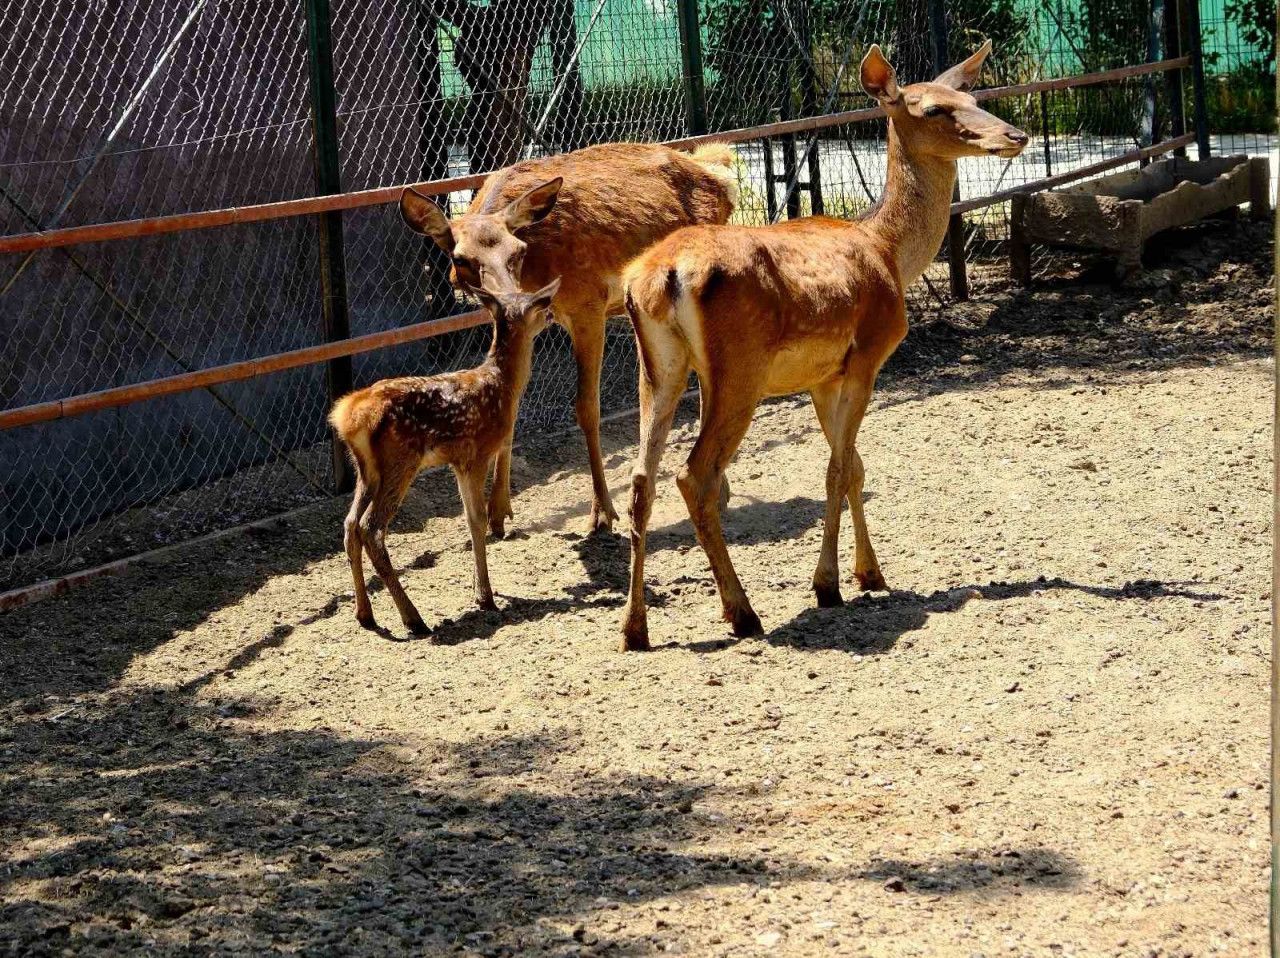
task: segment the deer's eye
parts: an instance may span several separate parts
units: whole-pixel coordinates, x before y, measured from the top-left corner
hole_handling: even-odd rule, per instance
[[[934,117],[943,115],[946,111],[942,107],[935,105],[930,105],[923,110],[923,115],[927,117]]]

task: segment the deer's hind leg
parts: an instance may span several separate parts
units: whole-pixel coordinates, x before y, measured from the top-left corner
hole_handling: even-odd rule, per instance
[[[677,483],[684,497],[700,543],[708,556],[721,598],[725,619],[731,623],[734,634],[741,637],[760,635],[763,631],[759,618],[752,608],[734,568],[723,537],[719,499],[726,466],[733,457],[750,424],[760,394],[756,377],[747,377],[726,389],[725,381],[714,382],[707,377],[702,377],[702,389],[706,395],[699,435],[688,461],[677,477]]]
[[[425,635],[429,632],[416,608],[405,592],[388,554],[385,543],[387,528],[397,511],[417,471],[413,463],[386,463],[380,471],[379,482],[368,506],[359,520],[361,540],[378,574],[396,605],[404,625],[412,634]]]
[[[355,602],[355,613],[358,622],[365,628],[373,628],[376,624],[368,596],[363,564],[363,548],[359,520],[371,502],[372,495],[357,462],[357,479],[351,506],[344,522],[344,546],[352,573]]]
[[[649,644],[644,587],[644,572],[647,532],[655,491],[655,482],[666,440],[687,379],[688,363],[680,348],[666,336],[653,332],[647,349],[637,337],[637,345],[642,359],[639,377],[640,445],[633,471],[630,513],[632,558],[630,584],[623,624],[623,651],[648,650]]]

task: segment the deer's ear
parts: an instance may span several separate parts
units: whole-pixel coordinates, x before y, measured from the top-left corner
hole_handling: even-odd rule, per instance
[[[936,78],[934,82],[961,91],[970,91],[975,85],[979,77],[982,67],[992,48],[991,40],[987,39],[980,49],[963,62],[952,67]]]
[[[532,295],[531,304],[530,309],[545,309],[549,308],[561,285],[561,278],[557,277],[541,289]]]
[[[894,102],[899,98],[899,89],[894,69],[884,56],[878,44],[873,44],[863,58],[860,68],[860,81],[865,91],[873,98],[883,103]]]
[[[557,177],[532,189],[509,204],[503,213],[507,227],[513,232],[537,222],[546,217],[555,206],[559,192],[563,184],[563,178]]]
[[[402,192],[399,207],[402,218],[406,225],[416,233],[429,236],[446,252],[452,254],[454,247],[454,239],[448,218],[436,203],[410,187]]]
[[[473,296],[480,302],[481,306],[492,313],[495,312],[497,301],[490,293],[481,286],[473,285],[460,281],[460,284],[466,292]]]

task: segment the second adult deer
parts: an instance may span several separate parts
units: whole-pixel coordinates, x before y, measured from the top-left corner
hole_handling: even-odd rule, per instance
[[[611,529],[617,518],[605,478],[599,432],[599,392],[607,316],[622,312],[622,269],[645,248],[683,226],[727,222],[737,194],[732,151],[724,145],[712,145],[688,154],[660,145],[618,143],[594,146],[575,152],[522,162],[489,176],[466,214],[451,222],[433,201],[409,188],[402,194],[400,210],[408,227],[431,238],[452,257],[454,283],[535,290],[557,275],[563,279],[554,312],[571,336],[577,371],[576,415],[588,448],[593,489],[591,528]],[[498,456],[488,508],[490,529],[501,538],[510,510],[510,443]]]
[[[813,581],[819,606],[840,605],[837,541],[842,504],[847,497],[853,520],[856,547],[854,573],[862,589],[886,588],[867,530],[862,506],[863,468],[855,443],[878,371],[907,332],[904,293],[937,254],[947,228],[958,157],[984,155],[1017,156],[1028,136],[979,107],[970,90],[990,49],[989,41],[976,54],[931,81],[900,87],[893,69],[875,45],[861,64],[861,84],[880,104],[889,118],[887,182],[881,202],[860,220],[848,222],[822,217],[802,218],[767,227],[703,226],[678,230],[644,254],[627,269],[625,299],[640,351],[640,448],[634,469],[631,499],[632,570],[624,624],[623,649],[648,648],[644,579],[646,533],[662,449],[691,367],[699,376],[703,408],[698,440],[677,479],[700,542],[709,558],[726,617],[739,637],[763,631],[734,569],[724,541],[717,502],[724,471],[751,423],[754,410],[763,397],[809,391],[831,452],[826,474],[826,505],[821,553]]]
[[[486,361],[474,369],[428,377],[406,377],[384,380],[340,398],[331,411],[330,422],[349,449],[358,476],[352,504],[345,521],[344,542],[353,577],[357,621],[368,628],[376,625],[364,579],[362,553],[366,551],[410,632],[426,635],[427,628],[402,586],[386,550],[385,534],[414,477],[425,468],[446,463],[453,468],[464,507],[474,553],[476,598],[480,608],[496,609],[486,563],[484,484],[489,467],[509,439],[521,396],[529,380],[534,337],[548,324],[548,310],[560,284],[556,279],[538,292],[473,290],[494,319],[493,342]]]

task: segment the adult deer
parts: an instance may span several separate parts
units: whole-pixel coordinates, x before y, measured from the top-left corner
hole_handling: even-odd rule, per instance
[[[886,588],[867,530],[862,505],[863,467],[855,443],[878,371],[907,332],[904,294],[938,252],[947,227],[958,157],[988,154],[1015,157],[1028,141],[1025,134],[979,108],[969,92],[990,49],[989,41],[976,54],[931,81],[902,87],[878,46],[872,46],[861,64],[861,85],[882,106],[889,119],[887,181],[881,202],[858,221],[846,222],[820,216],[763,227],[703,226],[679,230],[646,252],[626,270],[625,298],[640,352],[640,448],[634,468],[631,501],[632,570],[623,628],[623,649],[648,649],[644,580],[646,532],[661,453],[690,369],[697,371],[703,398],[698,440],[677,479],[700,542],[708,556],[727,618],[737,636],[761,634],[761,625],[734,570],[722,534],[717,500],[725,469],[750,425],[755,407],[764,397],[809,391],[830,450],[822,547],[813,585],[821,607],[841,604],[836,544],[843,500],[848,499],[856,534],[855,574],[863,590]]]
[[[344,542],[353,576],[357,620],[367,628],[376,626],[364,579],[362,552],[367,552],[410,633],[427,634],[426,626],[402,586],[386,550],[385,534],[414,477],[424,468],[447,463],[455,473],[472,540],[477,604],[484,609],[496,609],[486,564],[484,483],[490,464],[508,442],[519,401],[530,377],[534,337],[549,323],[548,311],[560,283],[556,280],[531,295],[518,290],[472,289],[494,320],[493,342],[486,361],[474,369],[432,376],[386,379],[340,398],[331,411],[330,422],[348,448],[357,470],[357,484],[344,527]]]
[[[591,529],[610,529],[617,518],[605,479],[599,435],[599,386],[607,316],[622,312],[621,277],[625,264],[653,243],[683,226],[727,222],[737,194],[732,152],[722,144],[703,148],[690,155],[655,144],[603,144],[566,154],[519,163],[489,176],[465,215],[451,222],[433,201],[409,188],[401,195],[400,210],[408,227],[431,238],[451,256],[453,282],[503,289],[538,289],[554,275],[563,278],[554,312],[571,336],[577,371],[576,417],[587,443],[593,486]],[[489,528],[500,539],[510,512],[510,442],[498,456],[488,508]]]

